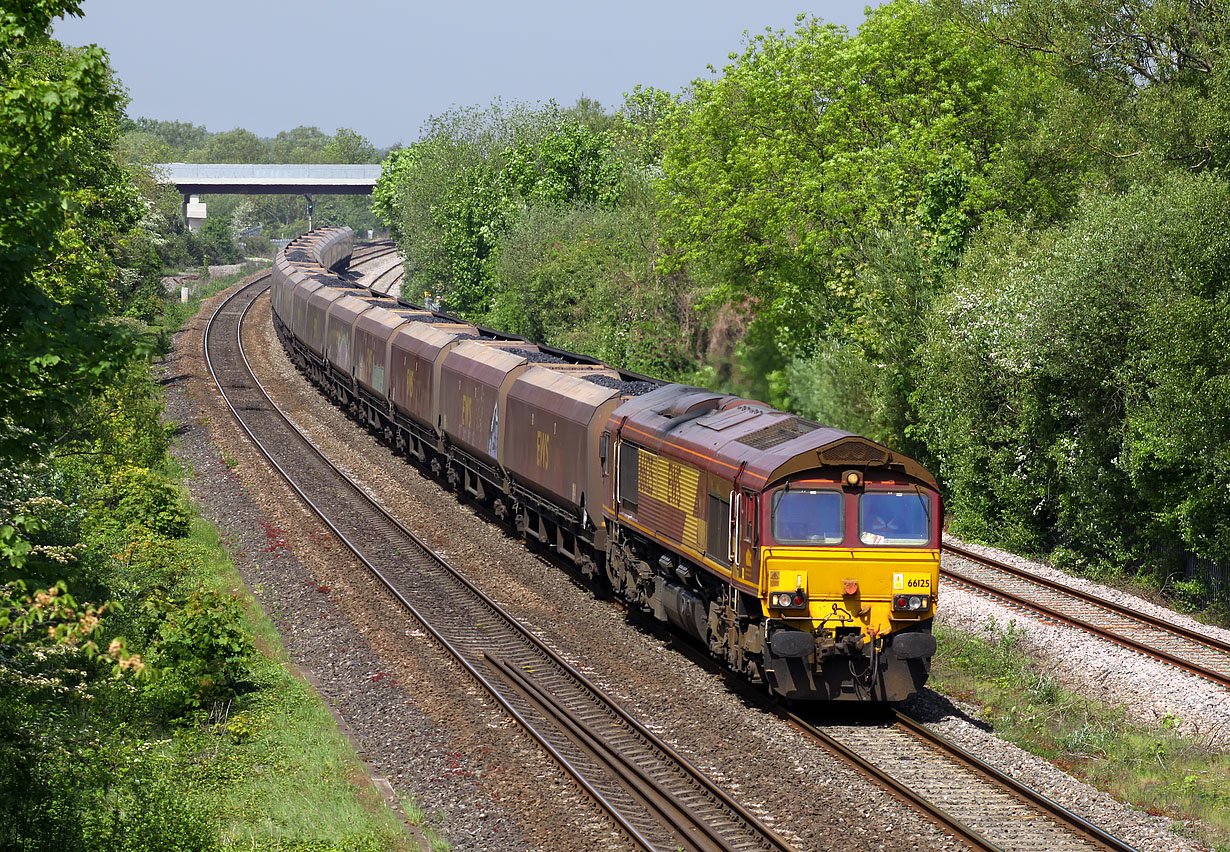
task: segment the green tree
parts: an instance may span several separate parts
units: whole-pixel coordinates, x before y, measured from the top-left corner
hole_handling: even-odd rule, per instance
[[[930,4],[899,0],[873,10],[855,38],[818,20],[801,18],[794,33],[768,32],[751,38],[745,51],[714,78],[696,81],[677,107],[663,109],[650,98],[634,102],[664,115],[663,179],[665,232],[673,268],[708,270],[723,283],[713,298],[746,306],[756,319],[746,347],[760,379],[753,392],[765,393],[765,380],[795,355],[807,355],[825,338],[864,346],[872,363],[883,360],[871,330],[886,323],[876,312],[887,304],[875,265],[883,253],[884,233],[903,228],[916,239],[924,286],[932,286],[938,269],[954,260],[968,231],[988,209],[1028,206],[1052,190],[1043,182],[1023,194],[1012,176],[1000,170],[999,153],[1018,120],[1008,107],[1024,97],[1015,90],[1037,88],[1040,80],[1006,67],[994,46],[964,34]]]
[[[609,138],[552,104],[535,111],[519,105],[506,109],[499,102],[486,109],[459,109],[430,121],[420,142],[390,154],[374,194],[374,210],[388,226],[402,248],[414,292],[429,290],[444,298],[446,308],[475,318],[490,310],[494,293],[488,265],[504,234],[525,210],[540,204],[607,203],[619,195],[619,165],[612,159]]]
[[[491,265],[495,287],[494,306],[485,319],[488,325],[526,335],[531,339],[593,356],[613,365],[666,379],[691,379],[707,342],[707,316],[696,309],[701,295],[684,275],[659,273],[658,224],[652,208],[624,205],[614,208],[595,205],[545,206],[530,208],[507,232]]]
[[[337,163],[351,163],[358,164],[376,162],[376,149],[365,137],[350,128],[338,128],[333,137],[329,138],[323,152],[325,161]]]
[[[288,131],[280,131],[269,145],[269,161],[276,163],[318,163],[327,161],[326,148],[330,141],[329,137],[316,127],[301,126]]]
[[[1230,186],[1220,179],[1177,174],[1127,193],[1087,200],[1071,223],[1038,233],[1008,223],[989,231],[972,248],[950,294],[935,304],[924,349],[917,401],[921,414],[920,433],[937,458],[946,483],[954,532],[1032,550],[1060,547],[1087,564],[1115,566],[1165,563],[1164,555],[1186,554],[1223,565],[1230,562],[1230,394],[1226,394],[1230,363],[1226,332],[1230,318]]]
[[[0,171],[0,456],[13,459],[35,457],[72,429],[73,413],[95,390],[104,387],[137,351],[137,336],[130,326],[115,323],[107,315],[116,302],[110,284],[118,274],[112,259],[113,241],[137,222],[138,208],[130,176],[114,157],[123,95],[109,70],[105,54],[96,48],[66,49],[46,35],[52,18],[65,14],[80,15],[78,3],[27,0],[0,11]]]
[[[203,148],[209,136],[208,130],[204,127],[185,122],[173,121],[164,121],[138,117],[129,127],[125,127],[126,131],[152,135],[160,139],[166,144],[175,160],[183,160],[191,150]]]
[[[953,0],[952,13],[961,25],[989,40],[1008,46],[1026,65],[1043,69],[1063,84],[1063,96],[1050,105],[1057,119],[1048,123],[1048,132],[1088,151],[1108,177],[1121,183],[1157,174],[1158,169],[1178,165],[1193,169],[1225,167],[1230,161],[1230,18],[1221,4],[1202,0],[1126,0],[1116,3],[1090,3],[1079,0],[1018,0],[1008,5],[983,0]]]
[[[214,134],[208,137],[203,149],[199,149],[191,155],[195,161],[213,163],[262,163],[269,162],[269,149],[267,144],[250,131],[242,128],[236,128],[229,131]]]
[[[210,264],[227,264],[236,263],[242,260],[242,256],[233,239],[229,220],[215,217],[206,219],[199,232],[199,237],[205,259]]]

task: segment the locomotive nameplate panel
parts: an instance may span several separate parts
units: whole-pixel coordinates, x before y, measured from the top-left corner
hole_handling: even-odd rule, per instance
[[[932,590],[932,576],[928,573],[893,573],[893,590],[915,593],[929,594]]]

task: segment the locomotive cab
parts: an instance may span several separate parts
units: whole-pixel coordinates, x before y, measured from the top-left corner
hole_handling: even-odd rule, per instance
[[[938,580],[940,523],[940,496],[933,486],[897,472],[872,468],[805,472],[769,487],[757,503],[766,648],[766,675],[772,689],[783,694],[827,700],[854,699],[901,700],[923,685],[936,644],[930,632]]]
[[[680,385],[668,385],[624,402],[613,412],[605,430],[610,450],[604,470],[604,513],[609,533],[605,569],[612,588],[621,596],[702,641],[732,669],[786,697],[807,700],[903,700],[924,685],[935,646],[931,631],[939,563],[940,499],[934,478],[917,462],[868,439],[775,410],[765,404]]]

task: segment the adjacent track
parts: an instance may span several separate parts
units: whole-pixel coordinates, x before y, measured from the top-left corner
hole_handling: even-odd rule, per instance
[[[729,677],[728,686],[756,706],[774,714],[926,814],[949,831],[983,852],[1038,852],[1042,850],[1132,852],[1134,848],[900,712],[894,713],[885,705],[871,706],[857,724],[832,721],[831,716],[852,711],[852,704],[836,708],[809,708],[805,711],[784,705],[740,678]],[[725,670],[694,643],[676,641],[668,632],[660,636],[695,663],[719,674]],[[645,625],[656,632],[655,623]]]
[[[206,360],[212,376],[242,428],[298,494],[457,662],[503,707],[610,816],[634,845],[647,850],[695,850],[699,852],[744,852],[748,850],[790,850],[788,844],[735,802],[514,620],[324,458],[271,402],[249,367],[239,339],[244,315],[269,284],[267,275],[235,293],[212,315],[205,333]]]
[[[787,711],[787,718],[811,737],[870,774],[979,849],[991,852],[1133,852],[1133,848],[988,764],[900,712],[892,723],[861,725],[817,724]]]
[[[1230,644],[1191,629],[1185,628],[1029,572],[1004,564],[961,547],[945,544],[942,550],[957,558],[943,561],[941,576],[948,582],[1001,600],[1051,621],[1085,630],[1101,638],[1178,667],[1230,689]]]

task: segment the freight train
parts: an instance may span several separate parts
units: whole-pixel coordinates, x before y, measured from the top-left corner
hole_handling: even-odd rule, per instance
[[[926,681],[936,645],[931,629],[936,604],[942,505],[935,480],[919,463],[868,439],[806,420],[758,402],[694,387],[664,383],[360,288],[345,271],[353,240],[349,229],[327,229],[299,237],[278,254],[270,294],[276,331],[294,363],[320,388],[397,452],[418,463],[466,499],[485,505],[512,530],[543,545],[622,598],[701,642],[731,669],[789,699],[897,701],[916,693]]]

